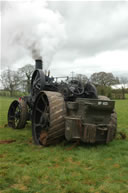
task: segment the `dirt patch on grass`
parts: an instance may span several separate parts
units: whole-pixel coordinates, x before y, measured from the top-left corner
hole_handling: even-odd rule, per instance
[[[0,140],[0,144],[9,144],[17,141],[15,140]]]
[[[27,187],[23,184],[14,184],[10,187],[12,188],[24,191],[25,190],[27,190]]]
[[[0,158],[5,158],[7,156],[4,154],[0,154]]]

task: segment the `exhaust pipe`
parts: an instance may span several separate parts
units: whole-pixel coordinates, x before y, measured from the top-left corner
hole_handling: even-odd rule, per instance
[[[42,69],[43,67],[43,61],[40,59],[36,59],[35,62],[35,70],[38,69]]]

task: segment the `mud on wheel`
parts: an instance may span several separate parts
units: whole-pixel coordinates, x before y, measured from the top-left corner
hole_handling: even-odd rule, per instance
[[[41,91],[43,92],[40,92],[36,99],[34,106],[32,117],[32,132],[34,141],[37,145],[41,145],[48,146],[48,145],[56,143],[57,141],[62,139],[64,137],[65,125],[64,117],[66,112],[65,107],[65,103],[63,97],[60,93],[56,92],[44,91],[46,92]]]
[[[16,100],[13,101],[10,106],[8,112],[8,126],[13,128],[16,129],[20,129],[24,128],[28,117],[28,110],[27,105],[25,101],[21,99],[20,101]]]
[[[112,127],[113,128],[112,131],[110,139],[111,142],[115,137],[117,132],[117,115],[115,111],[113,111],[113,113],[111,115],[110,124]]]

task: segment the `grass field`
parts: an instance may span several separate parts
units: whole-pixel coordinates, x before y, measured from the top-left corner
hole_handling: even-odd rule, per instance
[[[9,139],[16,140],[14,143],[8,144],[0,144],[0,193],[127,193],[128,191],[128,99],[116,101],[116,109],[118,117],[118,131],[125,133],[126,138],[122,140],[119,134],[118,134],[115,140],[107,145],[85,145],[73,146],[73,144],[64,145],[66,144],[63,142],[56,146],[51,146],[46,148],[34,145],[32,142],[31,125],[29,125],[23,130],[14,130],[4,126],[7,122],[7,112],[9,105],[13,99],[12,98],[0,97],[0,140],[5,140]]]

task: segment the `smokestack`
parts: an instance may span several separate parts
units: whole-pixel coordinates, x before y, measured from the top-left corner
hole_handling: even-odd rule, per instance
[[[43,67],[43,61],[40,59],[36,59],[35,62],[35,69],[42,69]]]

